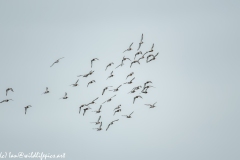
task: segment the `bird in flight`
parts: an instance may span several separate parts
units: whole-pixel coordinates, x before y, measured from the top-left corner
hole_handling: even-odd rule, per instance
[[[147,61],[147,62],[151,62],[149,61],[155,60],[159,53],[155,54],[157,55],[149,55],[153,57],[152,59],[148,60]]]
[[[118,119],[113,121],[108,125],[108,126],[106,130],[107,131],[110,126],[110,125],[114,125],[112,124],[120,119]]]
[[[144,104],[151,107],[149,108],[153,108],[157,106],[154,105],[158,102],[153,103],[155,104]]]
[[[113,70],[110,75],[106,80],[109,78],[113,77],[114,75],[113,74]]]
[[[143,43],[143,33],[141,37],[141,38],[138,49],[138,51]]]
[[[130,69],[131,67],[134,63],[136,63],[140,64],[139,60],[134,60],[136,61],[131,62]]]
[[[117,106],[113,111],[117,109],[120,109],[121,105],[121,104]]]
[[[126,49],[123,53],[127,51],[131,51],[133,49],[131,47],[133,43],[132,42],[128,49]]]
[[[9,100],[14,101],[11,99],[6,99],[0,102],[0,103],[7,102],[11,101]]]
[[[92,112],[100,113],[101,111],[102,105],[100,105],[100,108],[97,110]]]
[[[101,118],[101,117],[100,115],[97,122],[92,122],[90,123],[95,123],[95,125],[100,124],[100,122],[99,122]]]
[[[111,102],[109,101],[113,100],[111,99],[117,95],[115,95],[113,96],[101,104],[103,104],[107,102]]]
[[[29,105],[23,108],[25,108],[25,115],[27,113],[27,109],[33,106]]]
[[[131,72],[126,78],[126,79],[134,74],[134,72]]]
[[[91,70],[90,72],[84,75],[80,75],[77,77],[82,77],[80,76],[84,77],[87,77],[93,73],[94,71]]]
[[[52,67],[54,64],[59,62],[60,60],[61,59],[65,58],[63,57],[61,58],[60,58],[53,63],[50,67]]]
[[[75,87],[79,85],[78,84],[79,78],[75,83],[70,85],[71,86]]]
[[[116,89],[110,90],[108,91],[112,91],[115,92],[119,90],[119,89],[122,85],[118,86]]]
[[[87,106],[91,104],[95,104],[95,101],[100,97],[97,97],[97,98],[93,100],[93,101],[86,105]]]
[[[104,92],[109,88],[107,87],[111,87],[113,86],[108,86],[104,88],[102,94],[103,96]]]
[[[122,61],[121,65],[125,64],[123,62],[127,60],[131,61],[130,62],[132,61],[128,58],[127,58],[124,56],[122,60]]]
[[[132,115],[134,111],[129,115],[123,115],[121,116],[126,116],[126,118],[131,118],[131,114]]]
[[[80,106],[79,109],[79,114],[80,114],[82,106],[83,107],[87,105],[84,104]]]
[[[48,94],[50,91],[49,92],[48,87],[46,87],[46,91],[42,93],[44,94]]]
[[[7,88],[6,91],[6,97],[8,93],[8,91],[10,91],[14,92],[12,88]]]
[[[117,111],[116,109],[113,115],[114,116],[116,112],[121,112],[121,109],[117,109]]]
[[[135,96],[133,102],[134,105],[135,99],[139,98],[143,98],[140,96]]]
[[[94,128],[92,129],[97,129],[97,131],[101,131],[102,130],[101,125],[102,127],[102,122],[100,122],[100,124],[99,128]]]
[[[95,82],[97,81],[93,80],[89,82],[87,86],[88,88],[89,84],[91,84]]]
[[[153,44],[150,51],[147,52],[153,52],[154,44],[153,42]]]
[[[107,68],[114,64],[113,62],[112,62],[110,63],[106,66],[105,72],[107,69]]]
[[[89,107],[87,108],[85,108],[84,111],[83,116],[84,116],[87,110],[92,109]]]
[[[97,58],[95,58],[91,60],[91,69],[92,67],[92,63],[97,60],[100,60]]]
[[[67,99],[68,98],[67,93],[68,92],[65,92],[65,96],[59,99]]]
[[[145,87],[148,83],[153,83],[150,81],[148,81],[144,83],[144,89]]]
[[[132,82],[135,78],[135,77],[130,81],[123,84],[132,84]]]
[[[142,52],[140,51],[136,53],[134,59],[134,61],[137,55],[142,54]]]

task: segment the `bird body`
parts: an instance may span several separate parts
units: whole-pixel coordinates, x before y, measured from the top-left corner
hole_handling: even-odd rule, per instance
[[[50,67],[52,67],[52,66],[60,61],[60,59],[61,59],[65,58],[64,57],[60,58],[53,63]]]

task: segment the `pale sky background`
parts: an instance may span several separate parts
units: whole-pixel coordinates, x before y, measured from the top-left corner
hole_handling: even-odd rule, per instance
[[[0,104],[0,152],[41,152],[55,154],[65,153],[68,160],[94,160],[98,159],[111,160],[144,160],[148,159],[153,160],[235,160],[240,159],[239,147],[240,143],[240,110],[239,106],[240,84],[240,51],[239,47],[240,41],[240,0],[205,0],[201,1],[189,0],[176,1],[170,0],[162,1],[158,0],[152,1],[104,1],[77,1],[69,0],[35,1],[25,0],[21,1],[3,0],[0,3],[0,66],[1,70],[0,101],[11,97],[14,101]],[[103,125],[103,130],[99,132],[93,130],[96,126],[90,123],[96,121],[99,115],[88,111],[84,117],[78,114],[78,108],[81,104],[88,103],[98,96],[97,104],[91,106],[93,110],[98,109],[101,103],[116,94],[108,91],[102,96],[102,89],[108,85],[117,86],[127,81],[125,79],[130,72],[135,72],[133,84],[121,87],[113,101],[104,105],[101,113]],[[142,33],[145,34],[141,51],[145,52],[151,48],[152,43],[156,44],[153,54],[160,53],[154,62],[148,63],[143,60],[140,65],[134,64],[130,70],[130,63],[126,62],[122,68],[114,69],[120,63],[123,56],[133,59]],[[150,79],[156,88],[149,89],[149,93],[136,101],[133,106],[132,102],[134,95],[126,94],[134,87],[142,84]],[[79,78],[79,86],[75,88],[68,86],[78,79],[77,75],[88,73],[91,69],[90,61],[93,57],[101,60],[93,63],[94,74],[86,78]],[[122,112],[113,116],[113,109],[122,104]],[[157,102],[156,108],[150,109],[143,104]],[[105,132],[107,126],[113,119],[120,119]],[[51,64],[60,57],[66,57],[57,64],[50,68]],[[14,93],[10,92],[6,98],[5,89],[12,86]],[[133,51],[122,53],[133,42]],[[105,71],[105,66],[111,62],[115,62],[114,66]],[[28,105],[34,106],[24,115],[24,107]],[[133,112],[132,119],[127,119],[121,116]],[[70,98],[66,100],[60,100],[66,91]],[[113,69],[115,77],[105,81]],[[49,87],[50,93],[46,95],[40,95],[45,91],[45,87]],[[87,83],[93,79],[97,82],[87,87]]]

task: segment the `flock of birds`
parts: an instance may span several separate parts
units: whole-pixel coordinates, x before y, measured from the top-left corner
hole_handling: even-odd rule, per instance
[[[154,60],[155,60],[159,53],[153,54],[149,54],[154,51],[154,44],[152,45],[151,50],[145,52],[144,54],[140,51],[139,51],[141,47],[144,42],[143,41],[143,35],[142,33],[141,38],[137,51],[138,51],[135,55],[133,61],[129,58],[123,57],[121,63],[116,67],[114,68],[116,69],[123,66],[125,61],[127,60],[131,62],[130,68],[136,63],[140,64],[140,60],[144,59],[146,54],[148,54],[147,56],[146,59],[146,63],[148,63]],[[150,81],[146,81],[143,86],[139,86],[132,88],[132,90],[127,94],[131,94],[134,93],[138,90],[142,89],[141,93],[147,94],[149,88],[155,88],[155,87],[148,84],[153,83]],[[96,104],[95,101],[97,101],[99,97],[97,97],[92,101],[86,104],[82,104],[79,108],[79,114],[81,113],[81,109],[84,108],[83,111],[83,116],[85,115],[88,110],[92,109],[89,105]],[[102,94],[103,95],[107,90],[110,91],[115,92],[119,91],[120,87],[125,84],[132,84],[135,78],[134,76],[130,81],[124,83],[115,88],[108,90],[110,88],[114,86],[107,86],[103,89]],[[98,110],[92,111],[93,112],[97,113],[101,113],[101,111],[102,105],[108,102],[112,101],[113,98],[117,96],[115,94],[101,104]],[[90,122],[100,126],[97,128],[92,128],[97,130],[98,131],[102,131],[102,127],[101,114],[96,122]],[[113,111],[113,117],[116,113],[121,112],[121,105],[118,105]],[[93,74],[95,72],[91,70],[89,73],[82,75],[77,76],[79,77],[87,77]],[[106,129],[106,131],[108,130],[110,126],[114,124],[114,122],[120,121],[117,119],[109,123]],[[134,50],[130,47],[132,47],[133,43],[131,43],[131,44],[123,53]],[[65,57],[62,57],[55,61],[50,67],[52,67],[56,64],[60,62],[60,60],[64,58]],[[158,102],[153,103],[155,104],[144,104],[150,108],[152,108],[157,107],[154,105]],[[138,98],[142,98],[142,96],[138,95],[133,98],[133,105]],[[129,115],[121,115],[127,118],[133,118],[131,117],[134,112],[133,110]],[[14,92],[13,88],[7,88],[6,91],[6,96],[8,96],[8,91]],[[95,58],[91,60],[91,69],[93,66],[93,62],[94,62],[100,59],[96,58]],[[132,72],[126,76],[126,80],[134,75],[134,72]],[[25,111],[25,115],[26,114],[28,109],[33,106],[29,105],[24,107]],[[115,63],[111,62],[106,66],[105,71]],[[65,92],[64,96],[59,99],[68,99],[68,97],[67,92]],[[112,70],[109,76],[108,76],[106,80],[110,78],[114,77],[113,71]],[[76,83],[69,85],[73,87],[77,87],[79,79],[75,82]],[[0,102],[1,103],[12,101],[14,100],[10,99],[5,99]],[[50,93],[50,92],[47,86],[46,89],[42,94],[46,94]],[[87,87],[91,84],[97,82],[94,80],[90,80],[92,81],[88,82]],[[141,55],[141,57],[136,60],[137,55]]]

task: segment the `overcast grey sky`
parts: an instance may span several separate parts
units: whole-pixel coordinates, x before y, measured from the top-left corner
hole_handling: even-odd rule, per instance
[[[97,159],[112,160],[130,160],[134,159],[143,160],[149,159],[154,160],[213,160],[240,159],[239,148],[240,142],[239,107],[240,73],[239,55],[240,30],[240,1],[234,0],[204,0],[200,1],[190,0],[175,1],[171,0],[165,1],[157,0],[149,1],[105,1],[80,1],[68,0],[36,1],[24,0],[20,1],[2,0],[0,4],[0,64],[1,72],[0,101],[11,97],[14,101],[0,104],[0,152],[41,152],[55,154],[65,153],[68,160],[93,160]],[[78,114],[78,107],[98,97],[97,104],[92,105],[93,110],[98,109],[101,103],[116,94],[108,91],[102,96],[102,89],[108,85],[117,86],[127,81],[125,79],[130,72],[134,72],[135,79],[131,85],[122,86],[113,101],[104,105],[101,114],[104,129],[100,132],[93,130],[96,126],[90,123],[96,121],[99,115],[88,111],[84,117]],[[144,36],[144,43],[141,49],[142,53],[149,50],[154,42],[154,54],[160,52],[155,61],[147,64],[144,59],[140,65],[135,64],[130,68],[130,63],[126,62],[122,68],[114,69],[120,63],[123,56],[134,58],[142,32]],[[135,95],[126,94],[134,87],[142,84],[150,79],[156,88],[151,88],[147,95],[143,94],[143,99],[138,99],[133,106],[132,102]],[[79,77],[79,86],[75,88],[68,86],[78,79],[77,75],[88,73],[91,69],[89,61],[93,58],[100,58],[93,65],[94,74],[86,78]],[[113,109],[122,104],[122,112],[113,116]],[[106,133],[106,126],[113,120],[120,118]],[[150,109],[144,104],[157,102],[156,108]],[[15,90],[6,97],[5,90],[10,86]],[[57,64],[50,68],[51,64],[60,57],[66,57]],[[130,120],[121,116],[135,111]],[[122,53],[133,42],[133,51]],[[64,91],[68,93],[69,99],[65,100],[58,100],[64,95]],[[28,105],[34,106],[24,115],[24,107]],[[115,76],[111,79],[105,80],[113,69]],[[111,62],[115,62],[114,66],[105,71],[105,67]],[[45,91],[45,87],[49,87],[50,93],[46,95],[40,95]],[[86,87],[88,82],[94,79],[96,83]]]

